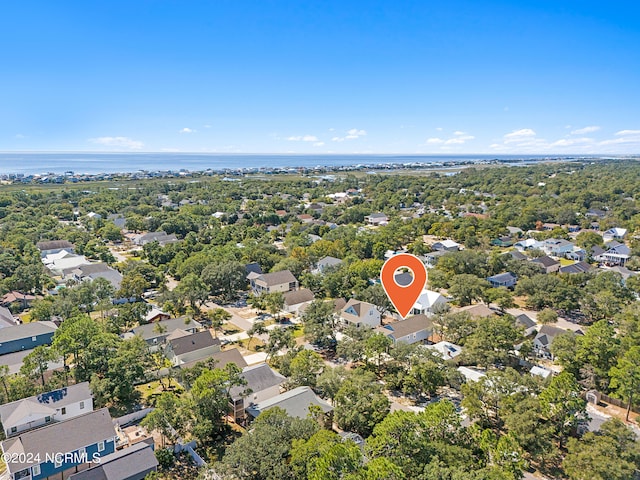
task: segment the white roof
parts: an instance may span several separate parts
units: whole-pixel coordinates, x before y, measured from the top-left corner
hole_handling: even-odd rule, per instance
[[[447,301],[442,295],[437,292],[426,289],[424,289],[413,307],[422,310],[428,309],[439,303],[443,303]]]
[[[437,242],[435,242],[442,245],[446,248],[450,248],[455,247],[461,245],[456,242],[452,240],[448,239]]]
[[[481,378],[486,376],[486,373],[481,372],[467,367],[461,366],[456,369],[469,381],[478,382]]]
[[[427,345],[424,347],[433,350],[439,353],[442,358],[446,360],[454,358],[458,356],[462,351],[462,347],[451,343],[446,341],[442,341],[432,345]]]
[[[80,256],[75,255],[55,260],[45,265],[49,268],[52,272],[61,274],[62,270],[73,269],[83,265],[91,264],[90,263],[85,256]]]
[[[546,378],[552,373],[551,371],[545,368],[538,366],[533,366],[529,372],[533,375],[537,375]]]
[[[66,250],[60,250],[62,251],[56,253],[48,254],[44,256],[42,261],[46,264],[49,263],[53,263],[54,261],[62,259],[68,257],[75,257],[76,255]]]
[[[625,236],[627,232],[627,229],[618,227],[608,229],[605,233],[605,235]]]

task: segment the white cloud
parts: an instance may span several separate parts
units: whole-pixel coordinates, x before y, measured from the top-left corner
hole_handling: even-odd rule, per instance
[[[15,138],[18,139],[23,139],[28,138],[24,135],[19,133],[15,135]]]
[[[161,149],[162,152],[172,153],[176,153],[181,151],[177,148],[167,147]]]
[[[475,139],[475,137],[466,133],[462,131],[453,131],[453,137],[446,139],[441,138],[437,137],[428,138],[425,143],[427,145],[441,145],[441,149],[448,149],[452,145],[461,145],[471,140]]]
[[[314,145],[312,146],[319,147],[323,146],[326,144],[323,142],[316,142],[312,144]]]
[[[442,127],[438,127],[437,126],[436,131],[441,131],[444,129]]]
[[[536,133],[534,130],[526,128],[527,129],[522,129],[514,131],[504,135],[504,139],[505,143],[509,143],[520,142],[536,137]]]
[[[190,128],[186,127],[180,130],[180,133],[186,133],[188,134],[193,133],[196,131]]]
[[[202,126],[204,127],[202,128],[204,128],[208,129],[212,127],[211,125],[207,124]]]
[[[602,127],[596,126],[588,126],[586,127],[574,130],[570,132],[573,135],[582,135],[598,131]]]
[[[355,129],[355,128],[347,131],[345,136],[344,137],[336,136],[332,138],[332,141],[337,142],[342,142],[346,140],[353,140],[367,135],[367,134],[366,130],[360,129]]]
[[[289,141],[295,141],[314,142],[318,142],[318,138],[314,135],[304,135],[302,136],[291,136],[286,139]]]
[[[640,134],[640,130],[623,130],[618,132],[614,135],[619,136],[639,136]]]
[[[565,147],[577,145],[586,145],[594,143],[594,139],[586,137],[582,137],[580,138],[566,138],[558,140],[550,144],[549,147]]]
[[[145,146],[143,142],[134,140],[128,137],[121,137],[123,136],[113,137],[106,136],[104,137],[92,138],[88,140],[89,142],[105,146],[112,147],[118,147],[130,149],[134,150],[138,150]]]

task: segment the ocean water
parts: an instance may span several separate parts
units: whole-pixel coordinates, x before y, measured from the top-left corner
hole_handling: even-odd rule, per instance
[[[518,161],[530,163],[542,160],[560,159],[560,157],[549,157],[530,155],[470,155],[466,156],[458,155],[443,156],[439,155],[342,155],[226,154],[142,153],[0,153],[0,174],[36,174],[73,172],[77,174],[117,173],[134,172],[141,170],[150,171],[184,170],[195,171],[233,169],[262,169],[329,166],[335,167],[344,166],[392,164],[433,164],[459,162],[481,162],[493,160]],[[566,159],[573,157],[562,157]]]

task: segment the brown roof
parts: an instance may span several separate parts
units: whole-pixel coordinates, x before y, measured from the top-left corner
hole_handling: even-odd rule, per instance
[[[174,354],[179,355],[199,350],[216,345],[220,345],[220,340],[212,336],[211,332],[204,330],[206,331],[199,332],[186,336],[175,338],[169,341]]]
[[[6,294],[2,297],[2,303],[12,303],[18,301],[30,301],[35,300],[35,296],[15,291],[11,291]]]
[[[337,313],[341,311],[345,306],[347,302],[344,298],[338,298],[333,301],[334,307],[334,312]]]
[[[341,312],[341,317],[346,320],[350,321],[357,322],[364,317],[366,313],[370,311],[371,308],[375,308],[375,306],[369,303],[361,301],[354,299],[350,299],[347,303],[343,308]],[[350,308],[352,307],[357,316],[345,311]]]
[[[296,291],[287,292],[283,295],[285,304],[289,306],[296,305],[306,302],[314,301],[314,295],[312,291],[308,289],[304,288]]]

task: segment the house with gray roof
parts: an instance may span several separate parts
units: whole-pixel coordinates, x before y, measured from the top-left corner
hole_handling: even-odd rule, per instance
[[[251,272],[247,277],[250,282],[252,291],[255,295],[259,295],[263,293],[287,292],[295,290],[298,288],[298,282],[294,275],[288,270],[285,270],[276,272],[263,274],[259,274]]]
[[[502,287],[511,288],[515,287],[517,282],[517,278],[515,274],[511,272],[506,272],[488,277],[487,276],[487,281],[494,287]]]
[[[592,270],[593,268],[591,265],[583,261],[572,264],[560,267],[561,268],[557,271],[562,274],[571,274],[586,273]]]
[[[177,330],[182,330],[188,333],[195,333],[201,329],[202,325],[198,322],[188,317],[179,317],[146,324],[138,326],[123,335],[124,340],[130,338],[136,335],[141,337],[147,344],[152,352],[157,351],[159,347],[164,345],[168,336]]]
[[[334,269],[340,266],[343,262],[342,260],[331,256],[326,256],[316,262],[315,267],[312,271],[312,273],[317,274],[321,274],[331,269]]]
[[[245,410],[252,405],[262,402],[277,396],[281,393],[281,386],[286,380],[286,378],[272,369],[265,362],[257,365],[244,368],[240,376],[246,383],[246,385],[232,387],[229,393],[230,401],[230,406],[234,413],[234,418],[237,423],[245,418]]]
[[[168,244],[178,242],[178,240],[175,234],[168,234],[164,231],[159,231],[155,232],[150,232],[143,234],[138,235],[133,239],[133,243],[139,246],[143,246],[149,243],[158,242],[160,246],[164,246]]]
[[[531,318],[525,314],[519,314],[515,319],[516,326],[521,327],[524,331],[525,336],[529,336],[535,332],[537,327],[537,323]]]
[[[543,325],[534,339],[534,351],[538,356],[552,360],[554,359],[553,355],[551,352],[551,346],[556,337],[561,334],[569,333],[573,334],[573,332],[549,325]]]
[[[101,457],[100,458],[100,463],[88,469],[70,476],[67,480],[142,480],[150,473],[156,471],[159,465],[151,445],[143,441],[132,446]]]
[[[298,314],[304,310],[314,299],[315,297],[312,291],[305,288],[294,291],[286,292],[284,295],[284,311],[291,313]]]
[[[50,345],[57,327],[52,321],[37,321],[0,328],[0,355],[16,352],[23,350],[29,350],[41,345]]]
[[[64,421],[89,412],[93,410],[93,398],[87,381],[49,392],[44,393],[5,404],[0,406],[0,419],[7,438],[18,435],[22,432],[43,426],[50,423]]]
[[[12,480],[26,479],[41,480],[58,475],[64,478],[68,477],[71,469],[82,468],[99,458],[114,452],[117,437],[112,419],[106,407],[62,422],[58,422],[33,430],[26,431],[0,443],[0,447],[6,458],[12,458],[16,461],[6,462],[8,478]]]
[[[301,418],[308,418],[311,406],[319,407],[325,415],[326,424],[330,425],[333,408],[332,406],[317,396],[309,386],[301,386],[261,402],[254,404],[246,409],[247,413],[250,417],[255,419],[263,412],[271,408],[278,407],[285,411],[290,417]]]
[[[221,343],[219,339],[213,336],[210,331],[206,330],[197,333],[180,335],[173,338],[167,338],[167,344],[165,350],[165,356],[171,361],[174,366],[179,366],[184,363],[201,360],[210,356],[215,353],[220,351],[221,347]]]
[[[193,368],[196,364],[201,363],[201,362],[212,366],[208,368],[215,368],[224,369],[227,364],[233,363],[241,369],[247,366],[247,362],[237,348],[233,348],[227,350],[215,352],[209,356],[204,358],[183,363],[177,366],[181,369]]]
[[[420,343],[426,341],[433,332],[433,323],[427,315],[420,314],[409,317],[407,319],[391,323],[377,328],[376,331],[383,334],[392,340],[394,345],[401,342],[408,344]]]
[[[389,219],[384,213],[373,213],[364,217],[364,219],[367,224],[374,226],[380,225],[384,225],[388,223]]]
[[[70,253],[74,253],[74,245],[70,242],[66,240],[55,240],[53,241],[42,241],[37,243],[36,246],[40,252],[41,257],[44,257],[50,254],[58,253],[64,250]]]
[[[543,269],[544,273],[551,273],[556,272],[560,269],[561,263],[548,256],[543,256],[532,260],[532,264],[533,263],[540,265]]]
[[[3,306],[0,306],[0,329],[2,328],[9,327],[17,325],[17,323],[13,315],[9,309]]]

